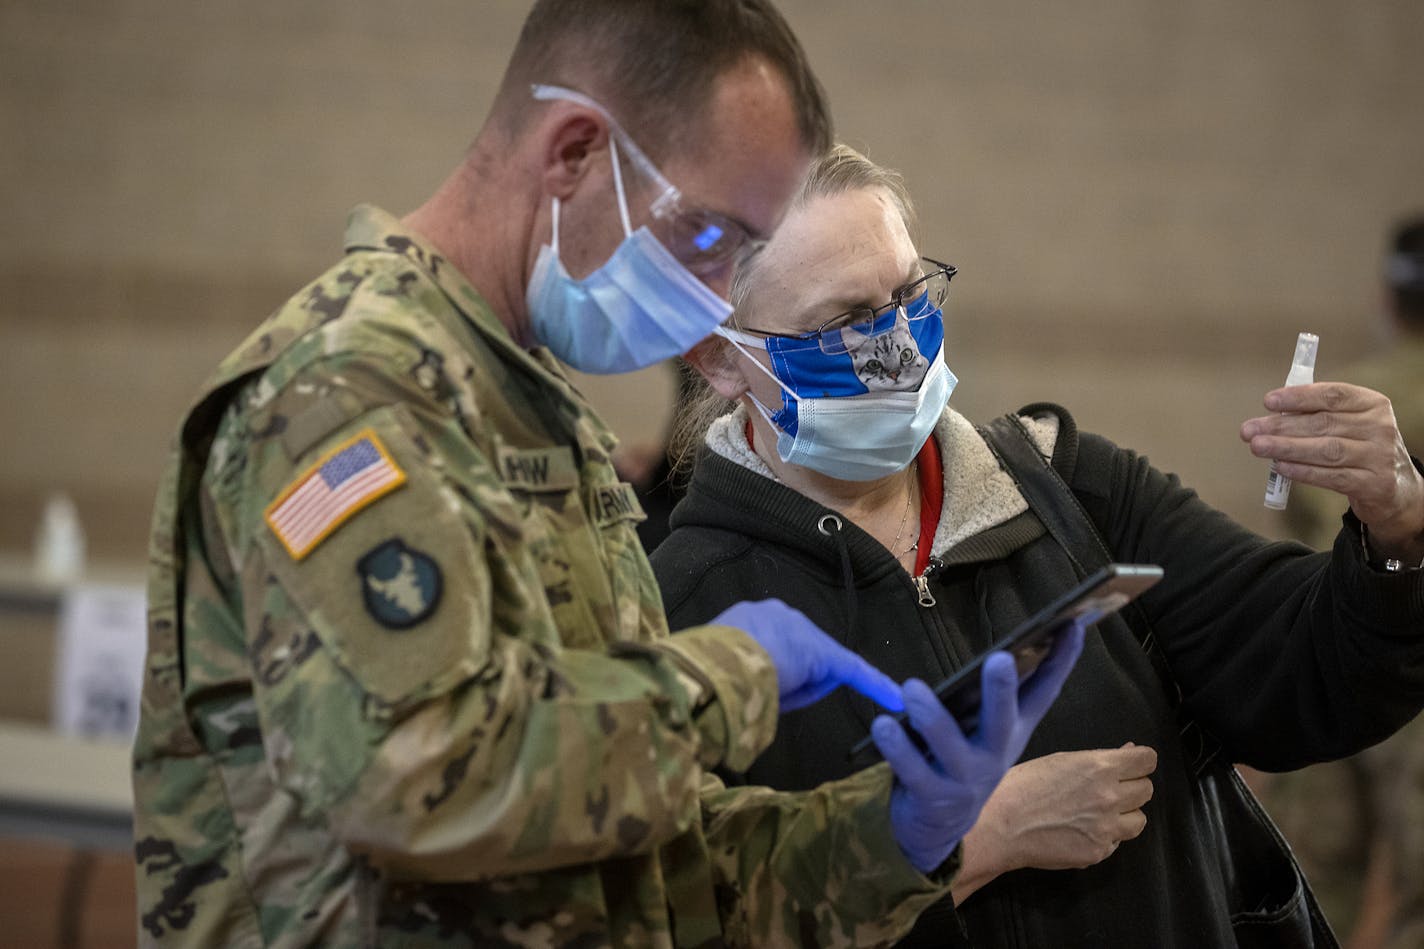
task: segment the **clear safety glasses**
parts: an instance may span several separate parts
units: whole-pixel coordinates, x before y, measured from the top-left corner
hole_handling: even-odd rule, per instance
[[[743,260],[766,242],[754,239],[740,223],[724,215],[706,209],[684,207],[680,190],[670,182],[633,140],[606,108],[586,94],[565,87],[535,83],[531,88],[534,99],[542,101],[561,99],[574,102],[599,112],[608,121],[617,143],[632,164],[651,181],[660,193],[651,203],[650,210],[654,220],[651,230],[676,259],[695,274],[708,273],[721,267],[731,260]],[[625,229],[631,231],[625,210],[620,206]],[[615,173],[617,167],[615,146]]]

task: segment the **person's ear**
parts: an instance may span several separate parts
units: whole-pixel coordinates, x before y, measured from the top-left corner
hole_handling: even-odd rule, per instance
[[[699,372],[714,390],[724,398],[734,402],[750,389],[735,350],[723,337],[711,335],[694,345],[682,358]]]
[[[556,115],[545,125],[540,152],[542,174],[546,193],[564,200],[570,196],[597,160],[606,160],[602,154],[608,143],[608,130],[606,120],[596,112],[576,105],[559,104],[556,108]]]

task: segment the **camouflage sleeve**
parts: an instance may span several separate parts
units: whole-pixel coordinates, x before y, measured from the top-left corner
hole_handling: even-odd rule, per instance
[[[323,814],[339,839],[395,874],[431,879],[477,879],[567,866],[652,850],[698,821],[702,768],[722,759],[731,737],[776,714],[755,696],[774,693],[774,670],[750,638],[704,630],[642,649],[609,651],[597,636],[592,613],[581,632],[555,616],[532,551],[526,516],[458,419],[414,388],[404,392],[399,372],[328,359],[285,383],[259,412],[239,412],[229,423],[237,450],[205,485],[242,569],[243,606],[265,753],[278,781],[305,813]]]
[[[892,774],[884,763],[806,792],[780,792],[758,787],[726,787],[712,774],[705,779],[703,797],[705,827],[727,940],[730,945],[807,945],[838,947],[889,945],[907,933],[923,910],[946,895],[959,862],[959,850],[930,878],[912,867],[895,841],[888,818]]]
[[[695,716],[705,751],[701,762],[709,768],[721,765],[733,771],[746,770],[774,738],[778,714],[775,672],[767,655],[744,631],[733,627],[707,626],[683,629],[653,647],[675,659],[678,668],[697,681],[690,693],[699,697],[698,705],[705,709]]]

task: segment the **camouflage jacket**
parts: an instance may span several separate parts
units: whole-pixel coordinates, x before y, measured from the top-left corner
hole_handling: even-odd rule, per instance
[[[889,772],[882,765],[802,795],[720,785],[710,767],[745,768],[772,737],[777,713],[774,668],[748,636],[721,626],[669,634],[658,591],[633,529],[640,508],[608,461],[615,441],[545,352],[520,349],[471,286],[435,252],[381,211],[358,208],[348,229],[346,258],[288,302],[224,362],[184,421],[157,502],[150,554],[150,637],[140,726],[134,753],[140,939],[148,946],[560,946],[863,945],[890,942],[947,888],[908,865],[888,829]]]

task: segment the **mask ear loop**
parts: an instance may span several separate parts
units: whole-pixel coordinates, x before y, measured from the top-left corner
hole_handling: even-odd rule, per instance
[[[556,195],[552,197],[552,215],[551,240],[550,247],[556,259],[558,258],[559,244],[559,223],[561,207],[559,197]]]
[[[712,332],[727,341],[754,365],[759,370],[779,386],[786,395],[797,402],[801,401],[801,397],[770,370],[753,357],[748,348],[737,337],[741,335],[738,331],[730,329],[724,326],[719,326]],[[769,410],[748,390],[747,395],[761,412],[768,422],[778,429],[781,428],[772,421]]]
[[[626,236],[631,236],[632,232],[624,187],[622,179],[615,137],[610,128],[609,143],[615,187],[622,226]],[[557,258],[559,249],[559,223],[561,207],[560,200],[556,194],[552,199],[552,218],[550,247]]]

